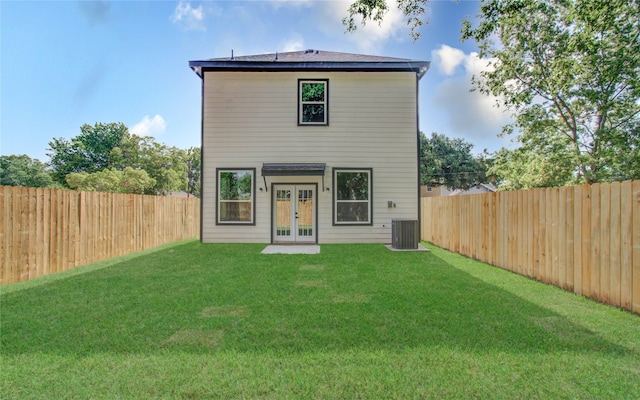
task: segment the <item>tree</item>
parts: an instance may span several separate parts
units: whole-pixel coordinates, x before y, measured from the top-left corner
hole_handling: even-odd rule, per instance
[[[13,186],[36,187],[56,187],[50,172],[46,170],[46,165],[36,159],[33,159],[26,155],[10,155],[6,156],[0,156],[0,185]]]
[[[114,174],[125,171],[128,166],[133,171],[143,170],[154,183],[150,186],[143,185],[145,194],[165,195],[171,192],[187,189],[187,153],[183,150],[158,143],[151,137],[141,137],[130,134],[127,127],[121,123],[97,123],[93,126],[85,124],[80,128],[81,133],[70,140],[55,137],[49,144],[50,163],[55,179],[63,185],[74,188],[86,188],[80,190],[94,190],[121,191]],[[68,175],[74,173],[84,175],[75,175],[69,180]],[[87,183],[81,184],[82,179],[88,179]],[[190,162],[195,163],[195,154]],[[136,183],[141,177],[132,180]],[[134,193],[138,193],[137,185]],[[194,182],[198,177],[193,176]]]
[[[356,17],[360,17],[363,27],[369,21],[375,22],[381,24],[389,8],[386,0],[357,0],[349,6],[348,10],[349,16],[343,18],[342,22],[346,27],[348,32],[354,32],[357,28]],[[410,36],[416,41],[420,36],[419,28],[426,21],[425,14],[425,8],[429,0],[397,0],[396,5],[403,13],[406,19],[406,23],[410,28]]]
[[[150,137],[145,137],[139,142],[138,155],[138,166],[149,174],[156,182],[152,189],[146,190],[147,194],[166,195],[171,192],[185,190],[187,187],[187,176],[186,151],[158,143]]]
[[[148,175],[146,171],[142,170],[135,170],[130,167],[126,167],[121,171],[112,168],[92,173],[83,172],[77,173],[70,173],[66,178],[68,186],[72,189],[86,191],[98,191],[105,192],[126,193],[143,194],[155,185],[155,180]]]
[[[197,197],[201,197],[201,149],[198,147],[192,147],[186,150],[186,155],[185,162],[187,166],[187,186],[186,190],[188,194]]]
[[[571,164],[564,162],[557,153],[542,153],[534,151],[528,151],[526,147],[522,147],[512,150],[503,148],[495,154],[492,160],[492,165],[486,173],[497,181],[498,190],[515,190],[533,188],[564,186],[574,182],[573,170]]]
[[[54,179],[64,185],[66,184],[66,176],[73,172],[84,172],[91,173],[114,167],[123,168],[126,158],[126,154],[121,148],[128,149],[127,141],[130,135],[126,126],[121,123],[97,123],[93,126],[85,124],[80,127],[81,133],[69,141],[63,138],[54,138],[49,144],[48,154]]]
[[[432,133],[431,138],[427,138],[424,133],[420,131],[420,185],[435,186],[445,186],[452,189],[467,189],[477,184],[486,182],[486,166],[481,157],[476,158],[470,153],[473,145],[462,139],[451,139],[443,135]]]
[[[569,151],[564,162],[570,165],[577,179],[587,183],[640,177],[640,133],[639,127],[640,105],[640,4],[638,0],[592,0],[588,1],[568,0],[521,0],[517,1],[487,0],[481,6],[478,25],[474,28],[468,20],[464,22],[462,36],[463,40],[474,39],[479,43],[482,57],[490,57],[493,69],[482,73],[480,77],[474,79],[476,86],[481,92],[499,97],[503,105],[513,111],[516,118],[515,123],[504,127],[504,133],[520,132],[519,139],[529,152],[535,153],[537,159],[545,159],[549,141],[565,141],[559,148]]]

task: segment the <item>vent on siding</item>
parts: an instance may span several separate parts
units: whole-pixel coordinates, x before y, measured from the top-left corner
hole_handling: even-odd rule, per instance
[[[419,225],[418,220],[402,219],[394,219],[392,222],[392,247],[396,249],[417,249],[419,242]]]

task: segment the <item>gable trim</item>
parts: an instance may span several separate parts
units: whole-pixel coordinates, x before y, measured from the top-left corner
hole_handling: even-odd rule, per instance
[[[245,62],[223,61],[190,61],[189,66],[201,79],[206,71],[234,71],[238,72],[245,71],[276,72],[309,71],[365,72],[412,72],[416,73],[419,80],[426,73],[429,67],[429,62],[416,61],[396,62]]]

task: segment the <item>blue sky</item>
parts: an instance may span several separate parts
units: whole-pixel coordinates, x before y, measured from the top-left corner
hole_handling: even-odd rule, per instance
[[[495,100],[469,91],[471,76],[488,67],[486,61],[477,57],[477,46],[472,42],[459,42],[461,21],[478,13],[479,1],[431,0],[428,7],[428,24],[421,29],[422,37],[415,43],[409,36],[406,24],[397,10],[390,11],[383,25],[369,24],[353,33],[345,33],[341,22],[350,1],[299,0],[295,1],[257,0],[250,1],[0,1],[0,111],[0,155],[23,154],[45,161],[48,143],[54,137],[70,138],[78,135],[82,124],[124,122],[134,134],[154,136],[158,142],[183,148],[200,145],[200,80],[188,67],[188,61],[229,56],[233,48],[235,56],[311,49],[398,57],[432,61],[431,68],[420,83],[420,129],[428,134],[433,131],[452,137],[460,137],[474,144],[474,153],[486,148],[493,151],[507,144],[507,139],[497,137],[502,124],[508,121],[506,114],[494,106]]]

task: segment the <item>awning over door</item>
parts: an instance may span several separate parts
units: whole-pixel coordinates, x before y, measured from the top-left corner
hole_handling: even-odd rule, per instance
[[[324,176],[326,165],[325,163],[264,163],[262,169],[262,176]]]
[[[324,176],[326,167],[326,163],[264,163],[262,167],[262,174],[265,185],[265,192],[267,189],[266,180],[266,176],[322,176],[322,189],[324,192]]]

